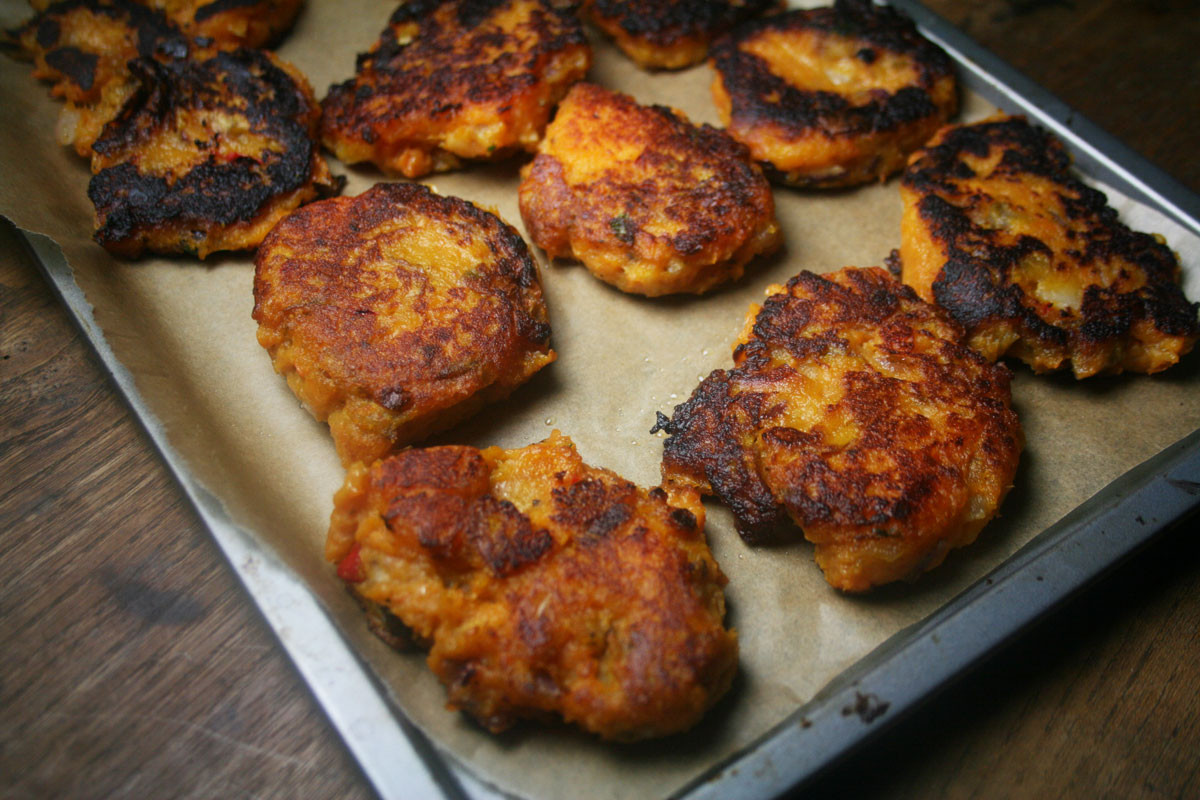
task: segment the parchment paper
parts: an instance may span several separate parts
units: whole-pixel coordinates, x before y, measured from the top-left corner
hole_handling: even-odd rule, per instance
[[[87,164],[52,139],[58,105],[30,76],[29,66],[0,57],[0,213],[25,230],[46,234],[61,245],[102,331],[189,470],[226,505],[229,516],[301,575],[410,718],[446,752],[504,791],[535,798],[648,798],[665,796],[757,738],[888,637],[935,610],[1110,481],[1200,425],[1200,359],[1195,354],[1164,374],[1074,381],[1070,376],[1037,377],[1015,364],[1014,397],[1028,440],[1013,491],[975,546],[953,553],[942,567],[913,584],[886,587],[867,597],[846,597],[827,587],[806,543],[753,549],[739,541],[726,510],[710,502],[707,533],[715,554],[728,576],[729,621],[741,634],[741,672],[732,691],[693,732],[631,747],[608,744],[578,732],[529,726],[495,737],[443,707],[445,691],[423,665],[423,653],[396,654],[367,632],[361,614],[321,556],[333,493],[344,477],[327,431],[301,408],[255,341],[251,291],[253,268],[250,256],[118,261],[92,242]],[[662,441],[648,433],[658,410],[669,414],[710,370],[730,365],[730,345],[751,302],[798,271],[879,264],[899,242],[900,203],[895,183],[827,193],[775,190],[786,246],[776,257],[753,263],[740,282],[701,298],[642,299],[610,289],[574,263],[548,264],[538,251],[559,360],[510,397],[436,441],[521,447],[559,429],[574,438],[584,459],[648,486],[658,483]],[[278,51],[308,74],[319,96],[353,71],[354,55],[373,42],[393,7],[379,0],[310,0],[294,32]],[[652,75],[637,69],[599,39],[590,80],[631,93],[641,102],[675,105],[696,121],[718,124],[709,93],[709,67]],[[475,199],[521,229],[515,190],[522,158],[427,179],[439,192]],[[1189,297],[1200,296],[1200,241],[1151,210],[1122,200],[1119,205],[1134,226],[1163,233],[1185,261]],[[349,174],[348,195],[385,178],[371,168],[348,168],[331,160],[335,172]],[[961,119],[976,119],[995,110],[968,94]],[[2,24],[11,25],[26,13],[24,3],[4,0]]]

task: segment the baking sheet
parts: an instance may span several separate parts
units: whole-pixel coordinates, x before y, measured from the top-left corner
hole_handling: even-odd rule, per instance
[[[303,412],[256,343],[250,314],[252,262],[246,257],[118,262],[91,242],[86,165],[51,139],[58,106],[31,80],[27,66],[0,58],[0,99],[7,121],[0,133],[0,212],[24,229],[47,234],[60,245],[96,326],[88,332],[119,360],[141,404],[139,411],[170,449],[173,465],[206,494],[252,549],[296,579],[302,596],[270,618],[292,651],[330,619],[405,714],[440,748],[487,782],[524,797],[663,797],[751,746],[891,636],[935,612],[1112,480],[1194,430],[1200,422],[1200,369],[1194,356],[1162,376],[1107,378],[1076,384],[1070,377],[1035,377],[1018,366],[1013,391],[1029,442],[1012,494],[979,541],[916,584],[888,587],[864,599],[838,595],[825,584],[806,544],[753,549],[740,543],[726,511],[710,503],[709,540],[729,579],[730,622],[740,631],[742,672],[733,690],[692,733],[634,747],[605,744],[573,731],[526,728],[495,738],[442,708],[445,694],[417,654],[397,655],[367,633],[360,614],[320,555],[332,497],[343,476],[326,429]],[[647,433],[657,411],[670,412],[711,369],[729,365],[729,346],[748,307],[768,286],[804,269],[819,271],[879,263],[898,242],[900,206],[894,183],[820,195],[780,189],[775,193],[787,245],[780,255],[751,266],[742,281],[706,297],[646,300],[613,291],[573,264],[542,265],[558,361],[515,394],[439,440],[511,447],[542,439],[555,427],[574,437],[584,458],[647,485],[657,483],[661,441]],[[374,39],[391,9],[385,3],[311,1],[281,54],[301,67],[319,90],[351,73],[354,54]],[[708,92],[708,68],[647,76],[599,41],[591,80],[630,91],[639,101],[674,104],[697,121],[716,122]],[[519,160],[430,178],[424,183],[494,208],[519,228],[515,189]],[[1189,297],[1200,297],[1200,240],[1143,205],[1120,204],[1134,226],[1162,232],[1185,260]],[[335,165],[354,195],[381,178],[375,171]],[[967,120],[990,113],[991,105],[972,93],[962,114]],[[275,605],[280,598],[255,596],[260,605]],[[233,563],[247,581],[245,562]]]

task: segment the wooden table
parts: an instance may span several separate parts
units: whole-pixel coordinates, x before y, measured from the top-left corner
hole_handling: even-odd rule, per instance
[[[253,607],[92,354],[7,226],[0,230],[0,785],[2,797],[369,797],[373,792]],[[899,797],[1200,797],[1200,545],[1192,521],[1165,537],[1105,581],[818,783],[816,795]],[[1200,191],[1200,14],[1191,0],[929,0],[929,5],[1189,186]]]

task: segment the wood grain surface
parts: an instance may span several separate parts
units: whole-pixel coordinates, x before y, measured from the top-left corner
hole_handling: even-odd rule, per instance
[[[371,797],[372,791],[261,619],[9,225],[1,226],[0,241],[0,798],[86,797]],[[834,797],[1200,797],[1200,545],[1193,520],[1170,534],[883,737],[826,774],[807,794]],[[1195,0],[928,0],[926,4],[1195,190],[1200,189],[1200,11]]]

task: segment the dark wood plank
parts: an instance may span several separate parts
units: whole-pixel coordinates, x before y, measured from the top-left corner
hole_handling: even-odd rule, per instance
[[[368,786],[131,416],[7,223],[0,227],[0,476],[0,730],[0,795],[7,798],[82,797],[259,796],[370,797]]]
[[[1196,159],[1196,127],[1200,120],[1200,62],[1195,43],[1200,40],[1200,3],[1192,0],[921,0],[921,2],[1053,93],[1095,123],[1134,148],[1192,190],[1200,192],[1200,159]]]

